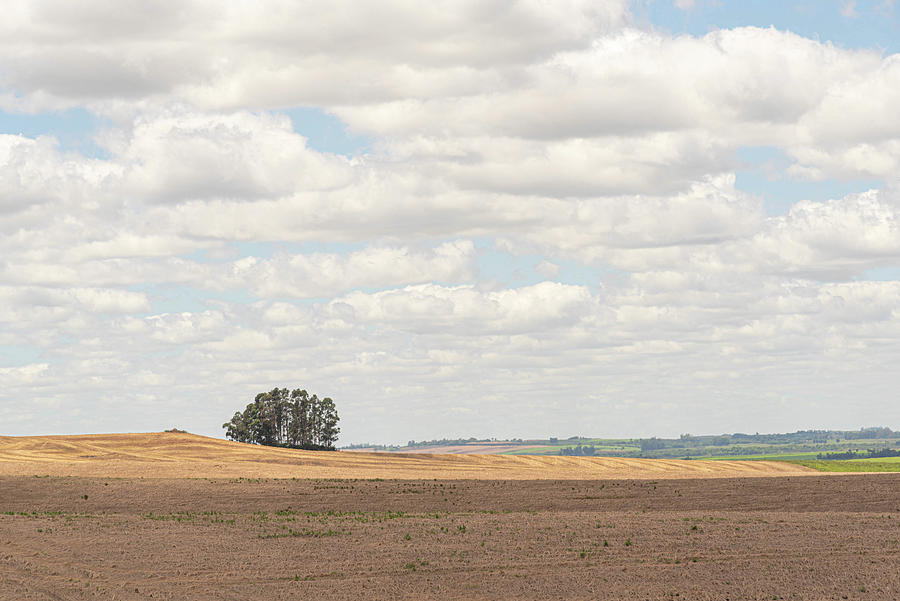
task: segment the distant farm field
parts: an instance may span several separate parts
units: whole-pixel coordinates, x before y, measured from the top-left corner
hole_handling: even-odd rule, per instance
[[[812,460],[817,458],[817,452],[807,452],[805,453],[794,453],[786,454],[774,453],[741,455],[724,455],[704,457],[698,460],[707,461],[731,461],[735,460],[756,461],[762,460],[771,461]]]

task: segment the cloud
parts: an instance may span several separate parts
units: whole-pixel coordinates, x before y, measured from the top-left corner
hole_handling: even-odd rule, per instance
[[[859,15],[856,9],[856,4],[855,0],[845,0],[842,4],[840,10],[841,15],[846,18],[855,18],[859,16]]]
[[[700,38],[673,37],[628,28],[596,39],[590,47],[561,52],[526,67],[518,78],[474,87],[461,86],[456,94],[439,94],[385,101],[349,103],[333,109],[353,130],[377,139],[386,137],[393,159],[435,164],[435,171],[465,177],[464,186],[522,180],[522,188],[546,190],[547,183],[494,171],[473,182],[471,174],[505,162],[533,161],[531,155],[540,155],[540,164],[529,164],[524,174],[551,171],[567,179],[568,190],[641,191],[638,182],[674,182],[696,178],[692,165],[722,172],[734,168],[727,158],[738,146],[784,145],[797,162],[792,173],[819,179],[834,166],[839,177],[881,176],[893,172],[898,120],[892,110],[896,57],[863,50],[847,50],[773,29],[748,27],[712,32]],[[594,177],[607,184],[599,186],[578,171],[578,156],[593,166],[615,163],[596,151],[594,147],[637,159],[617,176],[599,170]],[[668,167],[670,172],[641,173],[651,165]],[[634,181],[623,181],[623,175],[635,173]]]
[[[471,286],[444,287],[431,284],[407,287],[401,290],[384,291],[370,295],[356,292],[332,301],[332,308],[349,307],[355,317],[363,322],[385,322],[402,329],[420,332],[444,331],[451,326],[455,331],[481,335],[492,333],[532,332],[577,321],[590,304],[590,295],[586,288],[547,282],[528,287],[501,291],[481,292]]]
[[[62,289],[35,287],[4,287],[3,291],[11,308],[21,308],[27,306],[51,308],[77,308],[96,314],[144,312],[150,308],[147,296],[141,293],[122,290],[78,287]]]
[[[0,381],[6,387],[11,387],[25,385],[35,383],[48,368],[48,364],[44,363],[38,364],[31,364],[19,367],[11,368],[0,368]]]
[[[821,277],[849,277],[860,274],[863,270],[882,264],[900,261],[900,224],[897,199],[874,190],[861,194],[856,194],[823,203],[801,202],[792,207],[786,216],[772,219],[765,231],[753,239],[750,252],[756,261],[763,261],[774,267],[780,265],[782,269],[811,275],[819,272]]]
[[[31,212],[38,214],[56,201],[70,205],[81,203],[90,204],[98,200],[93,195],[107,178],[114,175],[116,167],[106,162],[93,160],[78,156],[66,156],[59,151],[57,141],[49,136],[30,138],[24,136],[0,134],[0,213],[6,216]]]
[[[549,261],[544,260],[539,263],[535,268],[538,273],[543,276],[551,279],[555,277],[559,274],[560,270],[560,266],[556,264]]]
[[[151,202],[182,202],[194,200],[239,198],[249,200],[286,196],[300,190],[310,192],[346,185],[350,169],[346,158],[309,151],[302,137],[294,133],[288,118],[244,113],[225,115],[205,115],[188,113],[162,116],[136,121],[131,139],[127,140],[124,147],[115,149],[117,158],[126,164],[128,171],[124,183],[125,191],[142,196]]]
[[[93,313],[134,313],[148,311],[151,305],[145,294],[119,290],[82,288],[74,288],[70,292],[78,302],[84,305],[86,309]]]
[[[893,179],[899,167],[898,56],[870,50],[852,50],[771,28],[740,27],[678,37],[634,27],[626,2],[542,1],[364,5],[357,2],[226,4],[197,0],[157,5],[43,1],[9,3],[0,26],[0,106],[11,112],[36,112],[75,106],[104,117],[97,159],[66,150],[51,136],[0,135],[0,343],[20,354],[0,371],[10,398],[31,398],[16,418],[20,434],[39,427],[60,431],[169,427],[176,422],[209,434],[240,404],[271,385],[302,385],[340,400],[346,441],[391,441],[452,435],[521,436],[575,433],[650,435],[702,429],[843,427],[891,418],[900,329],[897,281],[866,281],[868,271],[900,263],[897,191],[888,185],[820,201],[794,198],[782,215],[767,214],[764,199],[741,190],[740,147],[772,146],[790,160],[783,176],[809,180]],[[272,109],[315,106],[372,142],[353,158],[317,151],[307,143],[310,123],[294,123]],[[519,285],[506,284],[491,261],[526,273]],[[846,398],[876,399],[848,415]]]
[[[424,5],[414,8],[399,0],[364,6],[355,2],[291,5],[273,0],[246,5],[223,5],[205,0],[163,4],[152,10],[125,6],[112,11],[104,0],[81,3],[77,10],[57,0],[35,2],[15,2],[8,6],[0,33],[0,85],[20,91],[25,106],[54,105],[172,95],[209,107],[232,107],[249,104],[265,107],[356,101],[372,93],[381,98],[395,97],[403,91],[433,91],[449,84],[479,80],[479,71],[527,63],[560,50],[586,46],[595,35],[624,24],[628,17],[625,0],[543,2],[528,0],[506,3],[467,1],[450,6]]]
[[[388,438],[413,427],[432,433],[424,421],[398,426],[377,411],[388,400],[446,419],[451,408],[477,410],[497,420],[509,402],[528,409],[530,420],[511,416],[509,428],[534,428],[533,417],[548,421],[543,427],[561,427],[579,415],[585,428],[602,428],[614,401],[629,397],[650,405],[669,419],[698,419],[705,406],[694,399],[728,390],[730,404],[759,389],[751,374],[765,374],[767,389],[774,384],[787,395],[808,394],[827,399],[851,383],[859,385],[900,358],[890,338],[900,333],[900,317],[895,310],[900,294],[896,282],[848,282],[840,284],[727,274],[647,274],[616,290],[595,296],[582,287],[545,283],[524,288],[485,291],[463,286],[420,285],[372,293],[356,292],[306,307],[274,300],[246,306],[232,304],[222,310],[118,319],[57,351],[80,359],[58,362],[41,377],[47,398],[70,398],[69,383],[75,375],[92,376],[91,389],[104,397],[114,390],[113,373],[142,373],[142,395],[192,398],[198,385],[204,394],[192,403],[201,412],[227,415],[239,400],[267,382],[290,380],[337,397],[355,440],[376,428]],[[134,403],[133,412],[149,417],[150,406],[136,400],[136,391],[120,391],[120,403]],[[164,420],[184,414],[175,406],[155,405]],[[638,427],[630,411],[617,418],[615,427]],[[654,401],[667,391],[676,408],[664,409]],[[541,399],[563,399],[561,407],[541,406]],[[474,423],[453,421],[457,428],[474,427]],[[585,399],[577,411],[568,399]],[[771,410],[773,401],[756,399]]]
[[[369,247],[343,255],[330,253],[296,254],[280,253],[270,259],[249,257],[233,262],[225,274],[213,269],[214,278],[206,284],[212,288],[246,289],[255,296],[263,298],[321,298],[356,288],[391,287],[399,284],[467,280],[473,279],[474,246],[471,241],[462,240],[442,244],[432,249],[416,251],[406,247]]]

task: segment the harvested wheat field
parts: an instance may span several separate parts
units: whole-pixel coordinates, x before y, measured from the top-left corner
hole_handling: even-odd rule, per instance
[[[27,475],[180,478],[184,477],[353,478],[528,480],[541,479],[762,477],[777,475],[801,475],[818,473],[807,468],[779,462],[735,461],[710,462],[621,458],[487,455],[350,453],[346,452],[315,452],[248,445],[184,433],[151,433],[68,436],[0,437],[0,475]]]
[[[836,599],[900,599],[900,474],[824,475],[809,471],[778,473],[779,465],[672,462],[607,462],[597,459],[454,456],[442,457],[310,453],[264,449],[182,434],[0,438],[0,599],[224,599]]]

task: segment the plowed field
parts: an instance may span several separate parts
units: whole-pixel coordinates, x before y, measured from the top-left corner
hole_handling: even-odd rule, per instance
[[[138,443],[122,435],[113,446],[95,438],[5,439],[0,446],[0,545],[0,600],[63,599],[212,599],[221,600],[355,599],[899,599],[900,591],[900,474],[772,476],[691,477],[667,467],[651,478],[594,477],[592,462],[561,465],[582,470],[580,478],[552,477],[553,464],[485,464],[496,473],[518,474],[513,477],[447,477],[454,467],[429,468],[429,478],[415,478],[415,464],[401,462],[389,469],[405,470],[405,479],[309,476],[306,454],[255,455],[258,450],[182,435],[150,436]],[[142,475],[45,476],[77,465],[86,473],[107,466],[124,471],[146,467]],[[317,455],[320,469],[364,470],[358,464],[334,465],[345,453]],[[209,458],[209,447],[231,449],[232,459]],[[217,461],[240,476],[206,474]],[[288,474],[286,478],[250,474],[253,467]],[[195,470],[193,477],[153,477],[168,470],[182,476]]]

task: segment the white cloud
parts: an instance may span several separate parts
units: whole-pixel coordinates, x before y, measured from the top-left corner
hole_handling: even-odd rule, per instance
[[[70,292],[78,302],[85,306],[88,311],[96,313],[132,313],[149,311],[150,304],[145,294],[141,293],[119,290],[84,288],[73,288]]]
[[[236,261],[232,264],[230,272],[209,283],[209,287],[243,288],[260,297],[281,298],[324,297],[358,287],[390,287],[400,284],[413,283],[469,280],[473,279],[474,246],[469,240],[443,244],[433,249],[417,252],[405,247],[370,247],[344,255],[334,254],[280,254],[268,260],[250,257]]]
[[[310,192],[346,186],[351,176],[348,159],[327,155],[308,150],[302,137],[294,133],[288,118],[242,113],[226,115],[177,114],[137,120],[133,134],[122,149],[113,148],[129,170],[124,185],[126,192],[146,198],[150,202],[179,202],[210,199],[270,199],[292,194],[298,190]]]
[[[38,364],[31,364],[20,367],[12,368],[0,368],[0,381],[6,386],[12,386],[19,385],[36,381],[49,368],[45,362]]]
[[[0,135],[0,342],[16,363],[0,366],[0,378],[12,395],[37,398],[17,419],[17,428],[115,429],[171,427],[174,420],[210,434],[251,394],[274,385],[302,385],[340,400],[347,441],[474,435],[643,434],[736,428],[855,427],[858,419],[897,419],[893,395],[900,334],[897,282],[864,282],[867,270],[900,265],[899,196],[891,186],[818,202],[795,198],[783,215],[766,215],[763,199],[740,190],[738,148],[773,146],[791,161],[785,175],[814,180],[896,177],[900,153],[899,56],[845,48],[770,28],[724,28],[696,38],[633,28],[626,1],[439,2],[221,3],[199,0],[146,7],[128,3],[10,2],[0,23],[0,107],[23,112],[78,106],[109,119],[97,136],[101,159],[66,150],[51,136]],[[317,106],[371,140],[371,149],[352,158],[315,151],[290,120],[268,109]],[[494,277],[506,252],[526,279]],[[849,415],[846,400],[864,394],[875,400]],[[92,403],[102,403],[105,423],[84,416]],[[398,425],[395,406],[411,418]]]
[[[559,273],[561,268],[559,265],[549,261],[544,260],[535,266],[535,270],[541,275],[550,279],[555,278]]]
[[[55,139],[45,135],[34,139],[18,135],[0,135],[0,213],[6,217],[11,213],[33,211],[47,208],[47,204],[55,202],[85,205],[89,208],[98,200],[94,195],[109,177],[114,176],[116,171],[115,165],[78,156],[66,156],[60,153]]]
[[[363,322],[385,322],[403,330],[425,333],[451,329],[456,332],[481,335],[497,333],[509,334],[540,331],[552,327],[573,325],[588,311],[591,303],[590,293],[584,287],[544,282],[536,285],[517,289],[483,292],[472,286],[459,286],[450,288],[429,284],[369,294],[355,292],[331,302],[339,311],[348,306],[354,317]]]
[[[352,102],[372,96],[387,98],[413,92],[425,93],[481,78],[477,71],[524,64],[564,49],[584,47],[598,34],[625,23],[628,3],[623,0],[545,2],[524,0],[511,3],[459,2],[411,6],[401,0],[368,4],[347,1],[293,5],[275,0],[246,4],[225,4],[201,0],[160,5],[155,11],[135,7],[112,10],[101,0],[80,3],[77,10],[56,0],[22,1],[8,5],[0,31],[0,69],[3,85],[20,91],[30,106],[110,99],[124,100],[172,94],[208,107],[231,107],[249,104],[266,107],[339,101]]]

